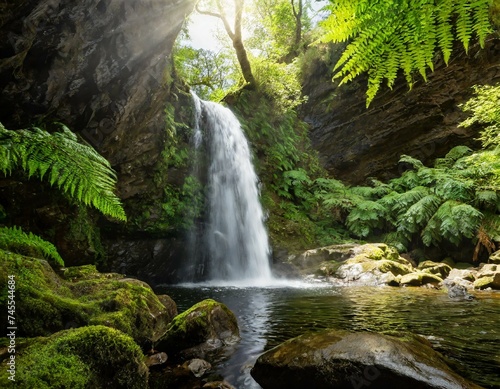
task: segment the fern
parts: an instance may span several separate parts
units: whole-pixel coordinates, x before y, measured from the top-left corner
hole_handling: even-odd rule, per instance
[[[384,80],[391,88],[400,68],[403,72],[410,87],[413,85],[413,72],[418,71],[425,81],[427,69],[434,71],[433,63],[437,50],[441,51],[446,65],[451,55],[454,39],[459,40],[467,52],[473,34],[477,37],[481,46],[484,46],[486,36],[493,30],[488,16],[490,0],[410,0],[369,2],[365,0],[359,1],[339,0],[331,2],[329,8],[331,15],[321,24],[325,32],[318,42],[350,42],[333,69],[337,71],[333,78],[340,78],[342,83],[349,82],[362,73],[368,72],[367,107],[374,98]]]
[[[88,205],[92,205],[104,214],[120,220],[126,220],[126,216],[119,199],[113,192],[116,181],[116,176],[108,161],[101,156],[91,147],[78,143],[76,135],[65,126],[61,125],[61,132],[56,132],[52,134],[38,128],[27,130],[10,131],[0,124],[0,170],[6,175],[11,174],[14,168],[22,168],[30,177],[37,176],[41,179],[46,178],[51,185],[57,185],[60,190],[71,198]]]
[[[406,239],[410,239],[411,236],[419,231],[426,226],[429,221],[438,209],[441,203],[441,199],[432,194],[424,197],[409,207],[397,220],[397,229]]]
[[[17,253],[22,255],[47,259],[52,266],[57,267],[64,266],[64,262],[53,244],[42,239],[38,236],[31,233],[25,234],[21,228],[15,227],[10,228],[4,227],[0,227],[0,249]]]
[[[466,128],[474,124],[486,124],[487,126],[483,128],[480,135],[480,139],[484,148],[492,148],[500,145],[500,106],[498,103],[500,99],[500,85],[492,86],[479,86],[477,85],[473,87],[475,96],[466,103],[460,106],[463,111],[471,113],[473,115],[458,125]]]
[[[356,205],[349,214],[346,220],[346,224],[349,230],[358,237],[367,237],[376,228],[382,226],[387,210],[383,205],[373,201],[363,201],[356,204]]]
[[[479,225],[482,218],[482,213],[473,207],[467,204],[462,204],[453,200],[448,200],[440,206],[436,213],[432,217],[427,225],[422,232],[422,240],[425,245],[429,246],[440,242],[443,238],[458,246],[463,237],[472,238]]]

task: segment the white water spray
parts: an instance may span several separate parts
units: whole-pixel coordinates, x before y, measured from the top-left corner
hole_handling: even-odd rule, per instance
[[[258,179],[251,162],[251,155],[248,143],[242,131],[239,121],[229,109],[212,102],[201,101],[197,96],[193,95],[196,118],[196,127],[194,137],[195,147],[200,147],[203,143],[206,148],[208,168],[207,181],[207,220],[200,238],[201,242],[194,242],[201,246],[206,259],[201,265],[202,270],[212,282],[259,285],[268,284],[273,280],[269,263],[269,251],[268,236],[264,224],[264,214],[259,200]]]

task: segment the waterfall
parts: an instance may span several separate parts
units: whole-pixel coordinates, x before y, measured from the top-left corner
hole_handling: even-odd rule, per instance
[[[206,171],[201,171],[200,162],[195,162],[197,174],[206,176],[206,211],[205,220],[197,225],[198,231],[191,235],[195,239],[190,243],[194,247],[192,260],[196,264],[190,268],[205,280],[226,282],[247,282],[251,284],[260,284],[268,282],[272,279],[269,261],[270,252],[267,232],[264,225],[264,214],[259,200],[258,179],[251,161],[251,155],[248,143],[242,131],[239,121],[231,111],[219,104],[203,101],[193,94],[196,117],[196,125],[193,142],[196,149],[204,148]],[[197,149],[196,155],[202,153]]]

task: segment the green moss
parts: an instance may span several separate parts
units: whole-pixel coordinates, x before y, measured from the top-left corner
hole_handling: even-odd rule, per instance
[[[15,274],[17,283],[16,306],[20,336],[46,336],[66,328],[83,326],[89,324],[102,324],[119,329],[131,336],[140,344],[153,342],[166,331],[167,324],[158,319],[166,309],[148,285],[140,281],[131,279],[118,279],[119,275],[115,274],[109,275],[98,273],[93,265],[64,269],[65,280],[59,277],[45,261],[0,251],[0,288],[3,296],[7,296],[7,274]]]
[[[138,345],[128,336],[116,330],[103,326],[91,326],[59,332],[48,338],[40,339],[34,344],[28,347],[17,354],[17,370],[15,387],[32,389],[75,388],[143,388],[147,387],[148,370],[143,361],[144,357]]]
[[[473,285],[475,289],[485,289],[489,287],[491,287],[494,282],[494,277],[490,276],[484,276],[486,277],[482,277],[476,280]]]
[[[196,304],[187,310],[176,316],[169,325],[165,334],[156,345],[157,349],[169,352],[174,352],[193,347],[199,345],[212,338],[217,338],[226,335],[218,332],[219,331],[226,332],[226,330],[237,336],[239,332],[236,318],[232,312],[223,304],[211,299],[206,299]]]

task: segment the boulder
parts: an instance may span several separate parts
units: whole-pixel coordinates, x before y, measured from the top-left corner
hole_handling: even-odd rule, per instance
[[[148,369],[144,361],[144,356],[140,348],[131,337],[117,330],[103,326],[87,326],[58,332],[46,338],[37,338],[26,348],[16,353],[16,387],[33,388],[119,388],[142,389],[148,387]]]
[[[469,294],[466,287],[462,285],[458,284],[449,284],[448,286],[447,284],[448,291],[448,295],[451,299],[456,300],[472,300],[475,298],[473,295]]]
[[[261,355],[251,371],[252,377],[265,389],[301,389],[306,388],[323,389],[368,387],[372,389],[399,389],[403,388],[422,389],[434,388],[445,389],[469,389],[481,387],[467,381],[451,370],[442,358],[440,354],[433,350],[425,339],[415,336],[408,336],[401,338],[374,333],[362,332],[356,333],[340,330],[329,329],[316,333],[309,333],[287,341]]]
[[[383,285],[398,285],[396,277],[400,275],[404,275],[412,272],[413,268],[410,262],[399,255],[397,250],[384,244],[367,244],[354,246],[351,252],[352,256],[336,267],[330,280],[335,283],[353,285],[368,285],[372,286]]]
[[[147,356],[145,359],[145,363],[147,367],[162,365],[166,363],[168,359],[168,357],[166,353],[162,352],[160,353],[156,353],[152,355]]]
[[[498,250],[491,254],[488,260],[489,263],[496,264],[500,264],[500,250]]]
[[[426,261],[425,261],[418,264],[417,269],[426,272],[436,275],[443,279],[447,277],[452,269],[451,266],[445,263],[439,262],[428,261],[430,260]]]
[[[195,377],[199,378],[203,376],[208,371],[212,368],[212,365],[208,362],[202,359],[197,358],[184,362],[183,367],[189,370]]]
[[[474,288],[481,289],[491,288],[494,289],[500,289],[500,265],[494,264],[482,264],[479,270],[476,275],[477,278],[473,285],[474,285]]]
[[[436,275],[422,271],[419,271],[411,273],[402,276],[400,282],[401,286],[421,286],[427,284],[438,284],[443,282],[442,278]]]
[[[45,260],[17,255],[0,250],[0,273],[15,274],[19,283],[16,305],[18,335],[25,337],[48,336],[61,330],[89,325],[103,325],[115,328],[127,334],[143,347],[148,347],[166,332],[170,317],[166,308],[160,301],[148,284],[136,279],[128,278],[115,273],[99,273],[93,265],[66,268],[62,270],[63,278],[59,276]],[[0,279],[0,289],[4,281]]]
[[[235,316],[225,305],[210,299],[206,299],[196,304],[186,311],[176,316],[169,325],[165,334],[154,347],[158,350],[173,354],[185,351],[185,355],[202,356],[213,351],[229,346],[234,345],[239,339],[239,330],[237,321]]]

